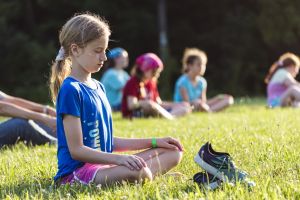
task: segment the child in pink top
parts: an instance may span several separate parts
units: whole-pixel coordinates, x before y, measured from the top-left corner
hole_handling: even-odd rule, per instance
[[[300,87],[299,82],[296,81],[295,78],[299,71],[300,62],[299,58],[295,54],[289,53],[285,53],[280,57],[278,61],[273,64],[270,68],[269,72],[265,79],[265,83],[267,83],[267,102],[269,107],[288,106],[298,107],[298,105],[300,102]]]

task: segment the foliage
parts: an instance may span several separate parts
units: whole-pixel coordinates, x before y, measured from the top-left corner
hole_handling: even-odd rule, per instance
[[[276,60],[280,54],[288,51],[300,53],[298,46],[300,41],[300,15],[298,11],[300,7],[300,2],[296,0],[264,0],[240,1],[234,0],[220,1],[216,0],[206,1],[199,1],[195,0],[185,1],[174,0],[167,2],[167,14],[170,60],[165,63],[166,69],[161,76],[160,86],[163,98],[171,98],[174,84],[180,73],[182,51],[187,47],[197,47],[206,51],[209,59],[206,76],[209,84],[208,90],[210,95],[220,92],[238,95],[256,95],[265,93],[263,81],[265,74],[272,62]],[[149,0],[142,1],[134,0],[112,0],[108,1],[100,0],[73,1],[61,0],[1,0],[0,5],[0,34],[2,39],[0,53],[1,58],[0,63],[1,68],[0,79],[1,90],[17,95],[44,102],[49,100],[47,81],[51,63],[59,49],[58,38],[58,32],[63,23],[75,13],[89,11],[105,17],[109,22],[113,32],[110,47],[121,46],[129,50],[132,65],[136,56],[142,53],[151,51],[158,54],[158,36],[157,1]],[[100,73],[94,76],[99,78]]]

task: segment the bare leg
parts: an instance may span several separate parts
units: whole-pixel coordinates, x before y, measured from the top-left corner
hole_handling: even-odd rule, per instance
[[[165,109],[170,110],[170,112],[173,116],[178,117],[183,116],[192,112],[192,110],[190,104],[186,102],[177,103],[171,102],[163,102],[162,105]]]
[[[150,182],[156,175],[165,173],[175,166],[179,163],[182,157],[182,153],[178,151],[165,149],[161,148],[157,148],[155,149],[151,149],[135,154],[141,157],[146,161],[148,167],[142,169],[138,171],[136,170],[131,170],[124,166],[117,166],[101,170],[97,173],[94,181],[96,184],[109,185],[114,183],[118,183],[122,181],[126,181],[133,182],[137,181],[139,182],[149,178]]]
[[[207,104],[208,104],[212,112],[216,112],[222,110],[227,107],[233,104],[234,102],[234,100],[232,96],[230,95],[219,95],[215,97],[209,100],[208,100]]]
[[[151,149],[135,154],[141,157],[146,161],[147,165],[152,173],[153,177],[157,176],[157,175],[166,173],[168,171],[177,165],[181,160],[182,156],[182,152],[176,150],[172,150],[163,148],[154,148],[156,149]]]
[[[293,85],[294,86],[290,86],[283,94],[281,98],[281,106],[288,106],[294,101],[299,102],[300,100],[300,88],[299,86]]]

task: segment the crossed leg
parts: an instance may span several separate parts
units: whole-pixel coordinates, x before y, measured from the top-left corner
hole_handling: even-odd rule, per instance
[[[234,102],[234,100],[232,96],[230,95],[219,95],[207,101],[207,103],[209,106],[212,112],[216,112],[222,110],[227,107],[233,104]]]
[[[142,152],[137,153],[136,155],[142,157],[145,161],[148,166],[138,171],[136,170],[131,170],[124,166],[116,166],[98,171],[94,180],[95,184],[110,185],[115,183],[119,183],[122,181],[134,182],[136,181],[140,182],[146,179],[152,180],[156,176],[165,173],[177,165],[181,160],[182,156],[182,152],[176,150],[172,150],[163,148],[157,148],[153,149],[149,149]]]

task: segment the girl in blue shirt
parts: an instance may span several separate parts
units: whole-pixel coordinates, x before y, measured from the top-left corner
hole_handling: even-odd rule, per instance
[[[106,91],[106,95],[113,110],[114,111],[120,111],[121,109],[122,93],[124,87],[126,83],[129,79],[129,77],[128,73],[124,70],[128,65],[128,54],[126,50],[122,48],[118,47],[114,48],[107,53],[108,63],[106,63],[106,66],[110,67],[103,75],[100,81],[104,86]]]
[[[58,160],[58,172],[54,178],[57,183],[61,184],[78,182],[84,184],[92,183],[106,185],[120,182],[124,180],[130,182],[141,181],[145,179],[151,180],[159,174],[163,174],[175,166],[180,162],[182,155],[182,146],[179,141],[170,137],[163,138],[141,139],[128,139],[113,136],[112,115],[110,106],[106,96],[104,87],[101,83],[91,78],[91,74],[99,71],[107,59],[105,52],[107,48],[110,34],[110,30],[108,24],[99,17],[94,15],[86,14],[81,14],[73,17],[63,26],[59,36],[61,48],[57,56],[53,65],[50,80],[50,87],[53,100],[56,101],[57,116]],[[145,150],[134,155],[118,154],[113,153],[113,151],[138,150]]]
[[[185,50],[183,58],[183,73],[176,82],[175,86],[174,101],[177,102],[189,102],[193,106],[196,111],[212,112],[216,112],[221,110],[233,104],[233,96],[225,94],[219,95],[207,101],[206,95],[207,87],[207,82],[203,76],[206,70],[207,58],[206,54],[202,51],[196,48],[189,48]]]

